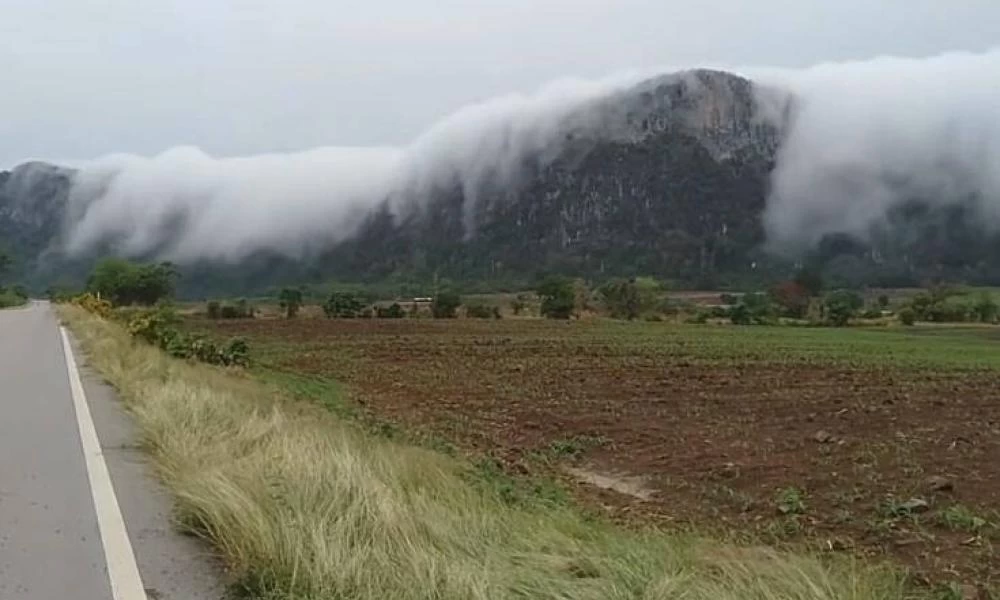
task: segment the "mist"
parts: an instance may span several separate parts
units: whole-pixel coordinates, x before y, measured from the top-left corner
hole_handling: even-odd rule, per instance
[[[462,188],[472,214],[478,190],[488,184],[515,185],[523,159],[530,156],[542,162],[555,157],[566,135],[588,131],[596,124],[586,106],[647,78],[652,72],[634,71],[592,81],[566,79],[554,82],[531,94],[513,94],[463,108],[435,125],[405,147],[326,147],[298,153],[216,158],[194,147],[174,148],[152,157],[115,155],[81,163],[70,196],[65,249],[72,256],[109,242],[117,253],[134,256],[151,254],[181,263],[199,260],[236,261],[262,249],[297,258],[349,238],[370,211],[386,203],[396,213],[443,190]]]
[[[910,199],[934,205],[965,203],[977,211],[984,227],[1000,228],[1000,48],[984,53],[951,53],[924,59],[884,57],[862,62],[825,64],[799,71],[761,72],[754,78],[789,90],[795,99],[791,121],[785,125],[785,137],[778,154],[764,219],[771,249],[794,253],[807,249],[828,233],[848,233],[865,240],[872,228],[884,222],[891,209]]]
[[[512,94],[462,109],[430,127],[408,145],[395,147],[328,147],[298,153],[240,157],[213,157],[193,147],[175,148],[153,157],[115,155],[82,164],[71,194],[66,249],[73,255],[110,242],[122,255],[154,255],[182,263],[199,260],[236,261],[263,249],[298,258],[351,237],[367,212],[385,203],[397,214],[412,204],[457,186],[465,192],[467,217],[476,211],[476,192],[486,184],[516,185],[526,156],[543,163],[556,157],[567,135],[600,132],[602,103],[646,79],[674,69],[634,70],[595,81],[557,80],[532,94]],[[924,59],[880,58],[865,61],[827,64],[796,70],[749,67],[727,69],[750,78],[771,94],[777,89],[793,98],[792,114],[762,111],[761,117],[779,127],[784,141],[779,151],[764,219],[770,247],[783,252],[801,252],[830,232],[847,232],[863,237],[896,205],[912,196],[940,204],[976,200],[985,224],[1000,226],[1000,49],[982,53],[954,53]]]

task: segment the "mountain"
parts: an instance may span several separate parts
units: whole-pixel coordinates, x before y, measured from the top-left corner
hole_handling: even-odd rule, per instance
[[[564,118],[584,123],[540,152],[522,156],[515,177],[485,178],[472,187],[458,180],[423,192],[387,197],[381,207],[361,216],[362,226],[348,239],[299,262],[263,251],[235,265],[195,264],[184,266],[184,290],[189,294],[247,293],[283,283],[337,279],[350,281],[423,280],[439,276],[463,281],[526,282],[546,271],[600,278],[622,275],[656,275],[695,287],[766,281],[789,276],[796,264],[765,252],[762,219],[770,178],[782,140],[783,119],[794,110],[794,98],[759,89],[750,80],[720,71],[695,70],[655,78],[590,104]],[[829,235],[804,259],[820,266],[839,284],[909,285],[931,276],[999,282],[1000,238],[978,229],[966,203],[938,209],[917,196],[903,203],[864,242],[846,235]],[[61,279],[80,281],[94,256],[70,260],[59,252],[65,225],[71,220],[69,196],[74,171],[37,162],[0,173],[0,237],[19,259],[19,276],[38,289]]]

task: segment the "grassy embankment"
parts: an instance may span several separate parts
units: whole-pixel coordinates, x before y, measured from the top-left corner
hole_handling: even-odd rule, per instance
[[[627,532],[585,517],[568,508],[508,504],[494,492],[469,482],[470,467],[456,458],[370,436],[317,406],[283,399],[275,390],[249,378],[172,359],[129,338],[121,328],[69,306],[61,313],[85,347],[91,363],[114,385],[141,428],[144,444],[176,499],[178,523],[213,543],[225,560],[240,588],[257,598],[430,599],[661,599],[884,599],[905,597],[898,574],[845,559],[828,562],[805,556],[723,546],[685,534]]]

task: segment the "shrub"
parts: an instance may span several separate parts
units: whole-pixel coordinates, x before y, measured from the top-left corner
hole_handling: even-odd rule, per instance
[[[861,317],[865,319],[877,319],[882,317],[882,310],[876,307],[870,307],[861,314]]]
[[[913,309],[909,307],[905,307],[898,312],[897,317],[899,319],[900,323],[906,326],[911,326],[915,324],[917,315]]]
[[[743,295],[739,302],[729,312],[731,322],[737,325],[768,324],[774,322],[776,309],[769,295],[760,293],[749,293]]]
[[[437,319],[450,318],[455,318],[458,307],[461,305],[461,299],[458,294],[451,292],[440,292],[434,299],[431,306],[431,310],[433,317]]]
[[[542,300],[540,313],[547,318],[556,319],[568,319],[574,312],[576,305],[576,297],[573,282],[566,278],[554,276],[546,279],[538,286],[537,293]]]
[[[355,318],[363,308],[363,303],[353,294],[346,292],[333,292],[323,306],[323,311],[327,318]]]
[[[468,318],[485,319],[489,319],[494,316],[494,312],[492,308],[484,304],[477,303],[477,304],[468,305],[466,308],[466,315]]]
[[[839,290],[830,294],[825,298],[824,303],[826,318],[826,322],[831,325],[837,327],[841,327],[846,326],[851,318],[855,316],[864,303],[863,299],[859,294],[846,290]]]
[[[523,293],[517,295],[511,302],[511,308],[514,315],[518,316],[527,308],[528,304],[529,296]]]
[[[750,325],[753,321],[753,317],[751,312],[747,305],[741,302],[740,302],[729,311],[731,322],[735,325]]]
[[[890,303],[890,300],[888,296],[884,294],[878,296],[877,300],[877,304],[879,308],[883,310],[887,309]]]
[[[93,314],[106,319],[111,317],[112,313],[112,304],[106,300],[100,299],[90,293],[85,293],[76,297],[73,301],[73,303]]]
[[[130,318],[126,325],[126,329],[132,336],[158,347],[176,358],[193,359],[210,364],[229,366],[246,366],[249,362],[249,347],[245,341],[239,338],[232,339],[226,346],[220,346],[202,336],[185,334],[176,328],[177,316],[171,309],[165,308],[154,311],[147,311],[139,313]]]
[[[399,303],[394,303],[388,307],[377,307],[376,312],[377,317],[381,319],[401,319],[405,317],[405,311]]]
[[[787,317],[796,318],[803,318],[809,307],[811,295],[809,291],[800,283],[793,281],[786,281],[775,286],[771,291],[771,296],[776,304],[780,307],[783,315]]]
[[[217,301],[209,301],[206,306],[206,314],[209,319],[217,319],[221,318],[221,304]]]

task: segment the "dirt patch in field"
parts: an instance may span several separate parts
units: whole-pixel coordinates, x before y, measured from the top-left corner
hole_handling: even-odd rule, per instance
[[[997,526],[1000,483],[1000,377],[994,372],[937,372],[737,360],[695,360],[687,356],[670,356],[650,345],[608,340],[584,323],[501,322],[347,321],[213,324],[221,334],[249,336],[273,367],[334,378],[348,385],[356,401],[381,418],[446,437],[467,450],[496,456],[517,473],[555,467],[586,501],[603,508],[614,518],[686,523],[773,543],[804,542],[817,549],[893,556],[929,580],[989,583],[1000,577],[1000,563],[991,546],[1000,542]]]

